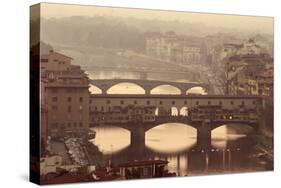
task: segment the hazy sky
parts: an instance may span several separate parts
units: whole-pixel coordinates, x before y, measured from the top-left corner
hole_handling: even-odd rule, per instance
[[[172,20],[178,20],[188,22],[199,22],[203,23],[208,26],[222,27],[229,28],[235,28],[244,30],[255,30],[262,31],[268,33],[273,33],[273,18],[269,17],[242,16],[225,15],[217,14],[212,14],[190,13],[186,12],[164,11],[157,11],[138,9],[113,8],[109,7],[87,6],[79,5],[55,4],[43,3],[41,9],[41,16],[45,18],[51,18],[53,17],[58,18],[74,16],[93,16],[102,15],[107,16],[128,17],[132,17],[146,19]]]

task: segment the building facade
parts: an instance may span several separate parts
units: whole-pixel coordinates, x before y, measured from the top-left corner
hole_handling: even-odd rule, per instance
[[[163,33],[151,33],[147,34],[146,41],[146,54],[149,56],[169,62],[173,62],[179,64],[186,64],[184,65],[192,64],[196,64],[204,62],[206,54],[205,51],[204,44],[201,39],[193,37],[189,37],[180,35],[176,35],[173,31]]]
[[[236,55],[229,58],[227,64],[226,68],[228,84],[228,94],[249,95],[260,95],[272,97],[273,95],[273,70],[272,66],[268,66],[269,64],[273,64],[273,59],[267,54],[248,54],[244,55]]]
[[[68,132],[77,133],[88,131],[89,125],[89,84],[87,75],[84,72],[79,66],[71,65],[72,58],[66,56],[62,54],[52,51],[48,54],[41,55],[41,77],[47,80],[44,89],[44,101],[48,109],[48,134],[51,136],[59,136],[64,134]]]
[[[138,123],[146,123],[155,121],[155,109],[157,109],[153,106],[140,106],[130,105],[122,107],[123,106],[114,106],[106,109],[104,106],[99,109],[94,105],[90,107],[90,123],[91,125],[100,124],[107,124]]]

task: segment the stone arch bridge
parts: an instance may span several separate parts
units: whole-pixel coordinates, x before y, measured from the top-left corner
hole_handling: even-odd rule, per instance
[[[258,130],[260,120],[261,108],[261,99],[256,96],[230,96],[208,95],[197,95],[195,96],[183,95],[123,95],[107,94],[109,95],[92,95],[90,109],[96,112],[101,112],[103,115],[110,111],[113,107],[139,106],[139,107],[152,106],[156,108],[163,108],[168,110],[172,107],[175,107],[179,109],[184,107],[191,108],[201,106],[216,106],[229,111],[234,110],[244,110],[253,111],[256,115],[257,119],[252,120],[240,118],[240,119],[231,118],[222,120],[215,117],[210,120],[203,119],[194,121],[188,116],[157,116],[154,121],[144,122],[136,122],[118,123],[120,122],[112,123],[111,125],[123,128],[130,131],[131,135],[131,144],[143,142],[145,141],[145,132],[159,125],[166,123],[182,123],[191,126],[197,130],[197,144],[203,146],[210,146],[211,142],[211,131],[216,128],[226,124],[246,125],[251,127],[255,130]],[[96,124],[93,126],[102,126],[102,124]],[[232,114],[233,118],[236,114]]]
[[[175,87],[179,89],[182,95],[185,95],[188,90],[194,87],[201,87],[208,93],[212,93],[212,89],[209,84],[202,83],[198,82],[179,82],[167,81],[151,80],[131,79],[98,79],[94,80],[90,80],[90,84],[95,86],[102,90],[102,94],[107,94],[108,89],[109,89],[114,86],[121,83],[132,83],[137,85],[144,89],[145,93],[146,94],[150,94],[152,89],[153,89],[159,86],[165,85],[169,85]]]

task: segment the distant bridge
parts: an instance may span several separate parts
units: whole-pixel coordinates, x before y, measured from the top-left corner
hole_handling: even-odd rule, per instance
[[[144,89],[146,95],[147,94],[151,94],[151,90],[157,87],[158,86],[166,85],[173,86],[179,89],[182,95],[186,95],[186,91],[194,87],[202,87],[206,92],[211,93],[212,93],[211,87],[207,84],[198,82],[181,82],[165,81],[140,79],[97,79],[93,80],[90,80],[90,84],[91,84],[101,89],[102,93],[102,94],[106,94],[109,88],[120,83],[132,83],[137,85]]]

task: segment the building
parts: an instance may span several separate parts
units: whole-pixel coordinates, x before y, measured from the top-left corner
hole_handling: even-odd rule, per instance
[[[227,87],[229,95],[230,94],[247,95],[265,95],[270,96],[270,92],[274,93],[273,92],[273,74],[272,72],[273,68],[268,64],[273,64],[273,59],[267,54],[256,54],[251,54],[235,55],[228,58],[226,64],[225,68],[227,81]]]
[[[196,107],[189,108],[188,110],[189,118],[194,122],[198,121],[200,122],[205,120],[209,120],[213,122],[221,122],[221,121],[225,122],[229,121],[230,122],[236,120],[236,121],[245,122],[249,122],[254,123],[258,122],[258,118],[257,111],[256,109],[249,108],[244,104],[246,103],[242,101],[240,105],[237,108],[231,109],[224,108],[220,105],[200,105]]]
[[[271,97],[273,97],[274,92],[273,87],[274,83],[273,82],[273,68],[271,68],[261,73],[256,76],[256,81],[258,85],[258,94],[261,95]]]
[[[47,108],[45,97],[46,97],[45,88],[45,87],[48,82],[48,80],[44,78],[41,78],[40,81],[40,96],[41,94],[40,101],[40,138],[40,152],[41,156],[45,156],[47,152],[48,134],[48,106]]]
[[[101,109],[97,109],[97,107],[91,107],[90,118],[91,121],[90,124],[109,124],[136,123],[140,123],[151,122],[155,121],[155,112],[156,108],[153,106],[138,106],[131,105],[124,107],[118,106],[114,106],[110,108],[101,107]]]
[[[51,50],[49,54],[45,54],[41,55],[41,77],[48,81],[45,83],[44,92],[44,103],[46,104],[48,111],[48,134],[51,136],[59,136],[69,132],[77,133],[81,132],[88,131],[89,125],[89,90],[88,77],[80,67],[81,66],[72,65],[71,62],[72,58],[69,57]]]
[[[146,38],[146,54],[149,56],[169,62],[173,62],[179,64],[196,64],[204,62],[206,54],[206,50],[204,44],[200,38],[184,36],[182,35],[177,35],[172,31],[164,33],[155,32],[157,33],[147,33]]]
[[[48,135],[48,129],[47,131],[48,125],[48,110],[46,106],[41,104],[40,115],[40,152],[41,156],[43,156],[45,155],[47,151]]]

